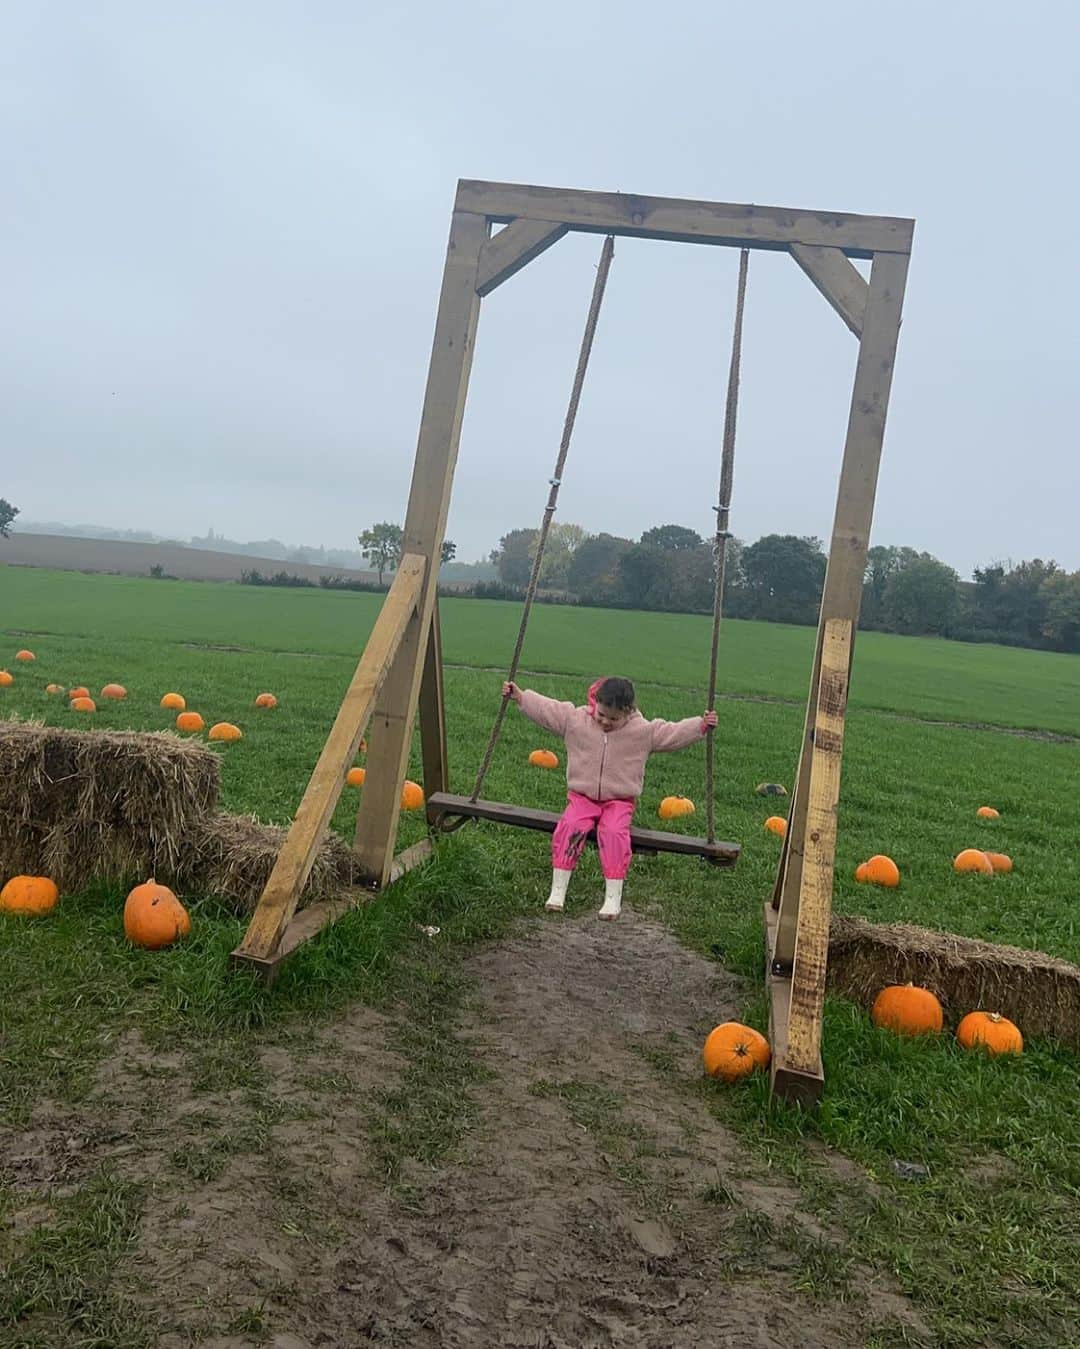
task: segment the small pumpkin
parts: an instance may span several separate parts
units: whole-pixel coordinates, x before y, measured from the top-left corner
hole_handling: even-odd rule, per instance
[[[46,693],[50,695],[62,694],[66,692],[63,686],[55,683],[49,683],[46,687]]]
[[[186,701],[184,697],[178,693],[174,692],[167,692],[162,697],[159,704],[161,708],[182,711],[186,709]]]
[[[208,740],[215,741],[234,742],[242,739],[242,730],[232,723],[222,722],[213,725],[208,734]]]
[[[658,810],[659,818],[667,820],[685,817],[695,813],[695,806],[691,799],[681,796],[670,796],[664,798],[660,803]]]
[[[0,669],[0,687],[8,687],[14,684],[14,677],[6,670]]]
[[[868,879],[868,872],[869,862],[863,862],[858,865],[855,870],[855,881],[861,883],[865,883]]]
[[[986,853],[977,849],[970,848],[961,851],[955,858],[953,865],[955,871],[963,873],[971,872],[988,875],[993,875],[994,869]]]
[[[1000,812],[996,809],[992,807],[983,805],[979,807],[976,812],[977,817],[985,819],[996,819],[1000,818]]]
[[[348,772],[346,778],[347,785],[357,787],[363,787],[366,777],[366,769],[362,767],[353,767]]]
[[[757,785],[755,789],[756,794],[760,796],[787,796],[786,788],[782,784],[768,782],[764,782]]]
[[[176,719],[177,730],[188,732],[195,732],[203,730],[205,726],[204,720],[199,713],[192,711],[184,711],[179,714]]]
[[[68,695],[70,700],[79,697],[86,698],[90,697],[89,689],[85,686],[78,686],[69,690]]]
[[[254,705],[259,708],[275,708],[277,705],[277,699],[274,694],[267,692],[262,692],[254,699]]]
[[[1010,857],[1006,854],[993,852],[986,852],[986,856],[989,861],[995,873],[1007,873],[1012,871],[1013,867],[1013,863]]]
[[[940,1032],[943,1025],[943,1012],[940,1002],[930,990],[909,983],[905,985],[893,985],[882,989],[876,997],[871,1010],[871,1018],[875,1026],[891,1030],[901,1035],[915,1035]]]
[[[528,755],[528,761],[530,765],[546,769],[552,769],[557,768],[559,763],[558,756],[552,751],[548,749],[535,749]]]
[[[101,689],[101,697],[106,699],[115,700],[120,700],[127,697],[127,691],[125,687],[117,683],[108,683]]]
[[[89,697],[83,697],[79,696],[72,699],[70,703],[70,710],[81,713],[91,713],[96,712],[96,703]]]
[[[997,1012],[974,1011],[963,1017],[957,1028],[957,1041],[966,1049],[981,1047],[992,1055],[1003,1054],[1020,1054],[1023,1049],[1023,1038],[1019,1029],[1010,1021]]]
[[[0,911],[30,915],[42,915],[51,911],[58,901],[59,893],[57,886],[51,879],[39,876],[19,875],[10,879],[0,891]]]
[[[16,653],[15,660],[22,662],[32,662],[36,660],[35,654],[31,651],[27,649],[22,649]]]
[[[764,828],[768,831],[781,838],[785,837],[787,830],[787,822],[786,818],[778,816],[770,816],[764,823]]]
[[[772,1056],[767,1039],[753,1028],[732,1021],[723,1023],[712,1030],[704,1042],[703,1059],[705,1070],[709,1076],[731,1082],[748,1075],[757,1069],[767,1067]]]
[[[424,806],[425,798],[422,788],[416,783],[410,780],[406,780],[403,785],[401,797],[401,809],[408,811],[417,810]]]
[[[868,859],[866,877],[867,882],[890,888],[898,886],[900,879],[899,869],[893,860],[886,855],[876,855]]]
[[[149,949],[159,949],[190,933],[191,923],[187,911],[172,890],[151,879],[131,889],[126,899],[123,916],[125,934],[131,942]]]

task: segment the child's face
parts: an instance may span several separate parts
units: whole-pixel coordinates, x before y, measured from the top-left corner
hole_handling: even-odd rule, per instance
[[[595,719],[600,729],[606,733],[616,730],[625,724],[630,715],[630,710],[618,709],[599,701],[596,704]]]

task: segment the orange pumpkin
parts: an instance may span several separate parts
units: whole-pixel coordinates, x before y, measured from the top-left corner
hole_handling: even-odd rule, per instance
[[[874,1025],[903,1035],[915,1035],[940,1032],[943,1025],[943,1012],[940,1002],[930,990],[910,984],[885,987],[878,993],[871,1010],[871,1017]]]
[[[886,855],[875,855],[869,859],[867,864],[866,880],[870,883],[881,885],[890,888],[898,886],[900,879],[899,870],[894,861]]]
[[[869,862],[863,862],[856,867],[855,874],[855,880],[860,883],[865,883],[868,879],[868,872]]]
[[[171,889],[157,883],[152,878],[130,890],[126,900],[123,917],[125,935],[134,943],[149,949],[159,949],[189,934],[191,926],[190,918],[186,910]]]
[[[8,671],[0,669],[0,687],[8,687],[14,684],[14,678]]]
[[[659,805],[658,814],[661,819],[667,820],[685,817],[695,813],[695,806],[691,799],[681,796],[670,796],[664,798]]]
[[[32,915],[40,915],[50,912],[55,906],[59,897],[58,888],[51,879],[39,876],[19,875],[9,880],[0,891],[0,911]]]
[[[32,662],[36,660],[35,654],[31,651],[26,649],[22,649],[16,653],[15,660],[22,662]]]
[[[709,1076],[726,1081],[733,1081],[748,1075],[758,1068],[766,1068],[772,1057],[767,1039],[759,1032],[738,1022],[725,1022],[713,1029],[706,1039],[703,1049],[704,1069]]]
[[[787,821],[784,817],[776,816],[771,816],[764,823],[764,828],[768,831],[781,838],[786,835],[787,827]]]
[[[50,695],[62,694],[66,691],[63,686],[55,683],[51,683],[46,686],[46,693]]]
[[[954,859],[953,867],[958,872],[971,872],[989,875],[994,874],[994,868],[986,853],[977,849],[964,849]]]
[[[363,787],[366,777],[366,770],[362,767],[353,767],[348,771],[346,779],[347,785],[357,787]]]
[[[188,732],[194,732],[201,731],[205,726],[204,720],[199,713],[192,711],[184,711],[179,714],[176,719],[177,730]]]
[[[184,697],[178,693],[174,692],[168,692],[162,696],[159,704],[161,708],[182,711],[186,709],[186,701]]]
[[[422,788],[416,783],[407,779],[403,785],[401,797],[401,809],[408,811],[416,810],[423,807],[425,800]]]
[[[547,749],[535,749],[528,755],[528,764],[546,769],[553,769],[558,767],[559,761],[555,753]]]
[[[70,700],[79,697],[87,698],[90,697],[89,689],[85,686],[78,686],[69,690],[68,695]]]
[[[109,683],[104,686],[101,691],[101,697],[114,700],[120,700],[127,697],[127,691],[125,687],[117,683]]]
[[[1000,818],[1000,812],[994,808],[989,806],[981,806],[976,810],[977,817],[987,819],[995,819]]]
[[[266,692],[258,694],[255,700],[255,706],[261,708],[273,708],[277,706],[277,699],[272,693]]]
[[[70,710],[82,713],[91,713],[96,712],[96,704],[90,697],[74,697],[70,703]]]
[[[990,862],[992,867],[995,872],[1006,873],[1011,872],[1013,865],[1011,858],[1007,855],[1001,853],[991,852],[987,852],[985,855]]]
[[[962,1018],[957,1029],[957,1040],[966,1050],[981,1046],[991,1055],[1021,1053],[1023,1049],[1023,1036],[1014,1023],[995,1012],[974,1011]]]
[[[231,723],[221,722],[213,725],[208,734],[208,740],[215,741],[233,742],[242,739],[242,732],[239,727]]]

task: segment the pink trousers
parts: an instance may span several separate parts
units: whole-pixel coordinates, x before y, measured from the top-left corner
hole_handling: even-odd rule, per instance
[[[592,828],[596,826],[598,848],[603,876],[609,880],[621,880],[626,877],[631,861],[630,825],[636,802],[630,799],[616,799],[600,802],[570,790],[567,806],[556,826],[552,841],[553,867],[572,871],[576,866]]]

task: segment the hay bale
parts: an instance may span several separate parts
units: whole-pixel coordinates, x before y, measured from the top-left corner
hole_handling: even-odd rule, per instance
[[[204,818],[191,836],[177,880],[185,888],[214,895],[228,902],[239,913],[251,913],[264,888],[287,834],[287,828],[261,823],[256,818],[219,814]],[[360,878],[354,855],[339,835],[327,832],[299,901],[302,906],[338,895],[342,889],[358,882]]]
[[[63,889],[77,888],[92,879],[126,880],[134,876],[176,873],[191,835],[215,808],[218,792],[220,763],[216,754],[201,745],[164,733],[65,730],[31,722],[1,721],[0,726],[0,874],[27,872],[49,875]]]
[[[1075,1049],[1080,1049],[1080,967],[1041,953],[902,924],[872,924],[864,920],[834,915],[831,922],[827,979],[833,990],[868,1008],[884,985],[910,982],[929,988],[941,1001],[948,1021],[955,1025],[966,1012],[979,1009],[998,1011],[1015,1023],[1026,1037],[1052,1037]]]

